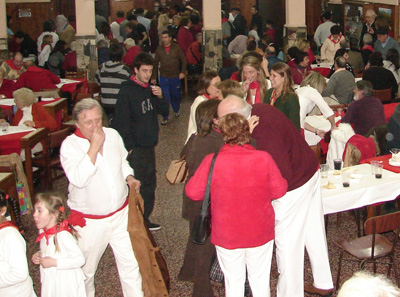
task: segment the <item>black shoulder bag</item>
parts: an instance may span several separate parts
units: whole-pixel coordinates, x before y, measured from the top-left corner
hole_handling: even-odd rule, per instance
[[[202,207],[198,216],[196,217],[193,228],[191,232],[191,238],[193,243],[201,245],[205,243],[211,232],[211,225],[210,202],[210,190],[213,170],[216,158],[219,153],[215,153],[211,162],[207,183],[205,191],[204,196]]]

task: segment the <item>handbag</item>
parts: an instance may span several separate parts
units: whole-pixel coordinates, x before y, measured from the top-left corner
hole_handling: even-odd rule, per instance
[[[186,162],[185,155],[183,158],[179,160],[175,160],[171,161],[170,165],[165,175],[165,176],[167,180],[170,184],[175,184],[184,183],[188,175],[188,170]]]
[[[203,202],[199,215],[196,218],[193,227],[191,231],[191,238],[193,243],[201,245],[205,243],[211,232],[211,225],[210,202],[210,190],[213,170],[216,158],[219,153],[215,153],[211,162],[210,168],[207,181]]]

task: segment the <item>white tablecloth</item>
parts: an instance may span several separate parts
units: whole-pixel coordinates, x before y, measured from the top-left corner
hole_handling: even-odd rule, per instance
[[[81,81],[77,80],[65,79],[61,79],[61,82],[55,86],[57,86],[57,88],[61,88],[62,86],[66,84],[78,83]]]
[[[3,132],[0,126],[0,136],[4,135],[8,135],[17,133],[33,131],[37,129],[25,126],[9,126],[7,132]]]
[[[341,175],[333,175],[333,171],[329,172],[328,178],[321,179],[321,185],[326,185],[329,181],[335,185],[337,189],[322,189],[322,197],[324,214],[328,214],[335,213],[358,208],[380,202],[394,200],[400,193],[400,175],[383,169],[383,175],[381,179],[376,179],[375,175],[371,174],[371,164],[363,164],[349,167],[352,173],[352,177],[350,181],[350,187],[346,188],[342,187],[342,179]]]

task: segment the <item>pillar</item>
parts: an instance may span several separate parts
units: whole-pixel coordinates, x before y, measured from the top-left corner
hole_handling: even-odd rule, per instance
[[[221,15],[221,0],[203,0],[203,19],[204,23],[203,32],[203,43],[204,47],[203,51],[204,63],[204,70],[213,70],[218,71],[222,66],[222,38]]]
[[[98,68],[97,59],[96,37],[95,24],[95,7],[94,0],[75,0],[76,20],[76,24],[77,30],[76,34],[77,48],[77,65],[78,71],[87,71],[88,75],[88,80],[93,81],[94,79],[94,75]]]
[[[7,41],[8,37],[7,32],[6,9],[6,5],[5,0],[0,0],[0,20],[4,20],[0,22],[0,61],[2,61],[8,59],[8,45]]]
[[[286,8],[286,23],[284,27],[283,38],[284,36],[284,52],[286,52],[288,48],[297,44],[298,39],[307,39],[307,30],[305,21],[306,11],[305,1],[293,0],[285,0]]]

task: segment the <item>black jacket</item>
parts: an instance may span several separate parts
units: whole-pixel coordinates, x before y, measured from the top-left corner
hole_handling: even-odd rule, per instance
[[[163,115],[167,113],[169,106],[167,101],[164,97],[160,99],[152,94],[150,86],[143,87],[131,80],[129,80],[123,83],[118,95],[114,118],[112,122],[112,127],[118,131],[123,139],[125,146],[128,151],[132,150],[135,146],[144,147],[155,147],[158,142],[159,125],[158,120],[158,114]]]

